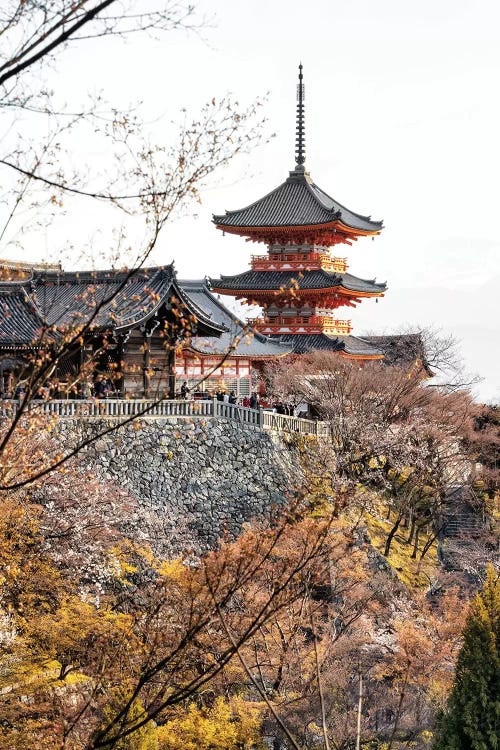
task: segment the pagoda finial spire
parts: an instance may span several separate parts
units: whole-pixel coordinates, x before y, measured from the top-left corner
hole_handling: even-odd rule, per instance
[[[303,82],[303,66],[301,62],[299,65],[299,82],[297,86],[297,101],[296,124],[296,141],[295,145],[296,165],[296,169],[300,168],[304,169],[305,157],[305,134],[304,111],[305,89]]]

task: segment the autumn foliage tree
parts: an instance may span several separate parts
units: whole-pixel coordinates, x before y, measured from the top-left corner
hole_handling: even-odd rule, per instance
[[[434,704],[452,670],[460,610],[448,600],[429,606],[424,598],[413,601],[414,596],[381,569],[355,515],[315,502],[311,485],[272,526],[257,524],[246,528],[239,539],[222,541],[219,549],[199,558],[189,551],[181,559],[161,559],[133,537],[130,520],[134,513],[133,502],[110,485],[98,483],[80,461],[74,460],[39,483],[29,483],[3,496],[0,518],[0,601],[2,652],[0,708],[0,749],[11,750],[137,748],[143,740],[166,750],[182,750],[205,742],[259,745],[263,737],[271,738],[276,747],[321,748],[355,742],[357,721],[356,694],[361,669],[364,683],[361,729],[364,738],[399,741],[404,736],[420,737],[420,725],[431,726]],[[50,431],[32,429],[14,446],[4,470],[14,474],[17,456],[20,473],[54,448]]]
[[[449,484],[466,482],[470,473],[470,460],[462,439],[474,415],[469,394],[459,391],[443,392],[425,387],[418,367],[407,369],[387,366],[381,363],[367,363],[362,367],[347,361],[338,355],[326,352],[314,352],[284,365],[274,365],[270,374],[271,388],[284,400],[288,400],[288,394],[311,405],[319,417],[327,422],[330,435],[330,445],[314,458],[315,471],[321,473],[332,485],[332,494],[338,498],[352,498],[352,489],[361,486],[376,490],[379,498],[383,498],[392,524],[386,538],[384,553],[389,554],[393,538],[403,525],[409,528],[407,543],[412,546],[412,557],[424,557],[440,530],[443,498]],[[432,528],[435,532],[421,544],[422,530]],[[363,502],[368,502],[370,495],[364,492]]]
[[[222,544],[221,549],[192,564],[156,560],[150,551],[119,537],[118,530],[98,531],[91,546],[92,530],[62,526],[61,542],[68,551],[86,536],[87,556],[98,558],[82,568],[67,566],[55,539],[46,533],[53,523],[53,508],[47,516],[44,506],[34,502],[29,489],[3,501],[0,546],[5,572],[0,582],[3,657],[0,735],[5,748],[39,747],[92,748],[121,747],[127,738],[135,737],[153,720],[161,724],[181,721],[178,711],[190,700],[202,700],[208,689],[212,691],[245,644],[253,640],[274,617],[303,598],[307,587],[324,582],[330,562],[346,542],[333,532],[329,521],[319,522],[299,517],[286,519],[275,529],[251,528],[236,542]],[[81,473],[68,469],[65,478],[66,492],[49,500],[63,508],[72,489],[81,492]],[[98,561],[104,569],[96,580],[89,576]],[[239,682],[227,696],[236,698],[242,686]],[[241,713],[241,721],[255,727],[255,721]],[[226,705],[218,704],[221,718]],[[232,716],[237,703],[230,703]]]

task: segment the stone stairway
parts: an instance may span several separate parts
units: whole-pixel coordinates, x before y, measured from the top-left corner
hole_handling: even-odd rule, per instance
[[[439,557],[445,569],[449,572],[460,573],[473,584],[474,582],[475,574],[471,573],[470,566],[471,562],[477,555],[478,545],[481,545],[481,538],[487,530],[487,521],[483,509],[475,507],[473,494],[471,488],[461,485],[450,487],[444,501],[444,510],[442,516],[438,552]]]

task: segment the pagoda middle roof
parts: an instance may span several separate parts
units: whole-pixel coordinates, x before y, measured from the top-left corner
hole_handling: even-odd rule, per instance
[[[315,290],[342,287],[349,291],[372,294],[383,294],[386,289],[386,283],[378,283],[374,280],[361,279],[348,273],[341,274],[334,272],[329,272],[323,269],[306,271],[264,271],[250,270],[234,276],[223,276],[219,279],[211,279],[211,283],[214,289],[227,290],[268,291],[284,289]]]
[[[379,233],[383,227],[383,221],[373,221],[370,216],[363,216],[348,209],[330,196],[313,182],[307,172],[293,171],[287,180],[262,198],[242,209],[229,211],[222,215],[213,215],[213,222],[222,229],[226,227],[256,228],[267,227],[302,227],[329,224],[337,222],[353,229],[369,233]]]
[[[199,280],[179,280],[179,286],[185,293],[204,313],[208,317],[216,323],[223,326],[227,330],[218,338],[195,336],[190,341],[189,347],[197,352],[207,355],[214,354],[219,356],[229,353],[233,356],[252,358],[268,358],[286,355],[292,353],[292,346],[273,340],[250,327],[229,310],[209,289],[208,282],[204,279]]]

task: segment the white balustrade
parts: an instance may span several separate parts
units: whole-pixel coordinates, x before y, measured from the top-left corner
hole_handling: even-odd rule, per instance
[[[263,429],[323,436],[327,436],[327,427],[325,423],[277,413],[261,409],[253,409],[212,399],[208,400],[162,400],[158,401],[143,399],[93,399],[91,400],[33,400],[27,407],[27,412],[62,418],[111,418],[124,419],[138,417],[150,418],[205,417],[212,417],[234,421]],[[14,400],[1,400],[0,405],[0,419],[12,419],[19,408],[19,402]]]

